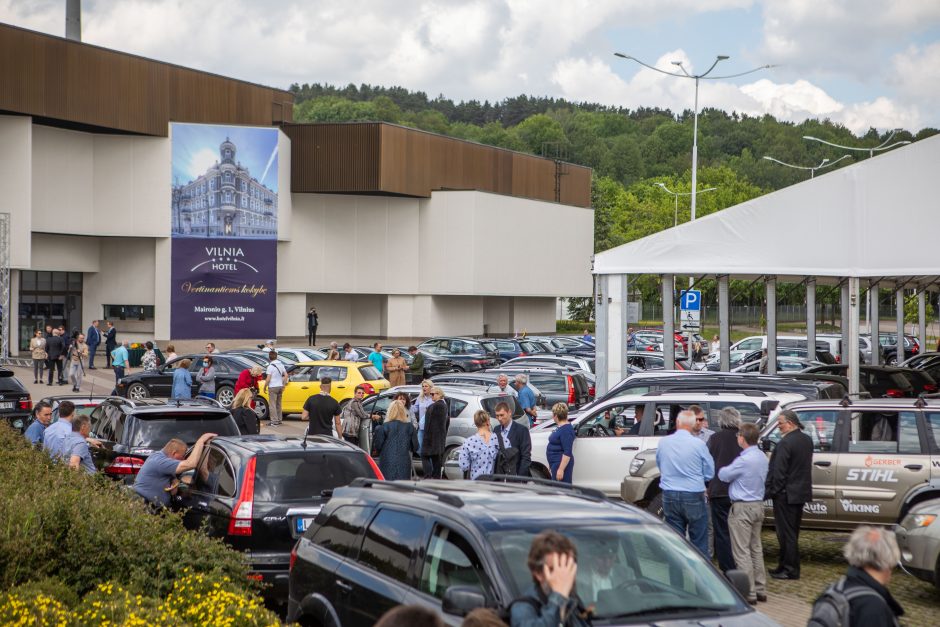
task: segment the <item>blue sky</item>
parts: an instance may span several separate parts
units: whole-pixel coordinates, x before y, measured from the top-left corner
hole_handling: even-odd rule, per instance
[[[671,60],[682,60],[690,70],[705,70],[718,53],[732,56],[718,67],[726,75],[770,63],[778,67],[736,79],[702,84],[700,105],[797,121],[811,117],[830,118],[861,134],[869,128],[940,128],[940,0],[524,0],[347,0],[341,4],[325,0],[121,0],[84,0],[83,36],[90,43],[278,87],[305,82],[398,85],[456,99],[499,99],[524,93],[631,107],[658,106],[679,110],[692,107],[692,82],[670,78],[613,57],[617,50],[672,71]],[[0,21],[55,34],[64,32],[64,0],[0,0]]]
[[[221,160],[219,146],[227,137],[236,147],[235,160],[248,169],[252,177],[258,179],[274,192],[278,190],[277,183],[278,163],[276,150],[278,137],[277,129],[176,123],[172,127],[172,174],[175,184],[185,184],[202,174],[217,161]]]

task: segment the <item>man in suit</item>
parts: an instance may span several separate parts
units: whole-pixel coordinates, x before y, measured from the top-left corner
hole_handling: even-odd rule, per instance
[[[107,328],[105,338],[106,362],[106,367],[110,369],[112,360],[111,353],[117,348],[116,333],[116,329],[111,321],[106,321]]]
[[[65,347],[62,337],[57,329],[52,329],[51,334],[46,340],[46,344],[48,375],[48,385],[53,385],[54,372],[57,370],[56,384],[63,380],[63,371]]]
[[[88,347],[89,355],[89,369],[97,369],[94,365],[94,360],[97,349],[101,342],[101,335],[98,328],[99,324],[99,320],[93,320],[86,334],[86,343]]]
[[[494,434],[504,449],[514,448],[518,449],[517,465],[515,474],[521,476],[530,476],[529,469],[531,462],[531,440],[529,430],[525,426],[513,421],[511,411],[507,403],[501,402],[495,408],[496,417],[499,423],[494,430]]]
[[[780,547],[778,568],[769,572],[776,579],[800,579],[800,560],[798,540],[804,504],[812,500],[812,473],[813,447],[812,438],[802,432],[803,426],[796,414],[788,409],[777,415],[778,427],[783,436],[776,446],[770,459],[766,485],[765,498],[772,498],[777,539]]]

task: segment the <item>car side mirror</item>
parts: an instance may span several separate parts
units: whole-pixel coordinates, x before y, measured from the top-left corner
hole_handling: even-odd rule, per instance
[[[760,442],[760,447],[762,451],[766,453],[768,452],[772,452],[774,443],[768,438],[763,438]]]
[[[486,606],[486,598],[482,591],[479,587],[469,586],[451,586],[445,591],[442,603],[442,611],[447,614],[458,616],[464,616],[473,610],[479,608]],[[745,574],[745,582],[749,582]]]
[[[761,416],[769,416],[771,412],[779,406],[779,400],[765,400],[761,402],[760,410]]]
[[[743,570],[733,569],[726,572],[726,577],[739,594],[746,598],[750,593],[750,584],[748,576]]]

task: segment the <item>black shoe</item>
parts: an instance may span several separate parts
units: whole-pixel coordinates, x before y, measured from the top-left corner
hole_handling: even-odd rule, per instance
[[[756,606],[758,602],[757,599],[748,599],[748,603],[753,606]]]
[[[771,573],[771,577],[775,579],[782,580],[799,580],[801,576],[797,575],[791,574],[785,571],[777,573]]]
[[[785,570],[781,567],[779,566],[776,568],[768,571],[768,573],[772,575],[777,574],[778,574],[784,571]]]
[[[768,598],[766,594],[761,593],[757,593],[756,598],[758,602],[767,602]]]

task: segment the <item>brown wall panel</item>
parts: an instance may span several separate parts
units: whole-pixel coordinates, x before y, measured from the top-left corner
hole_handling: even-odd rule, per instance
[[[292,191],[314,191],[324,193],[375,193],[379,188],[379,161],[380,141],[378,124],[285,124],[280,128],[291,140]]]
[[[270,126],[273,122],[273,103],[280,103],[284,120],[291,120],[293,96],[288,92],[243,82],[10,26],[0,24],[0,110],[30,115],[79,125],[166,137],[169,121]]]

